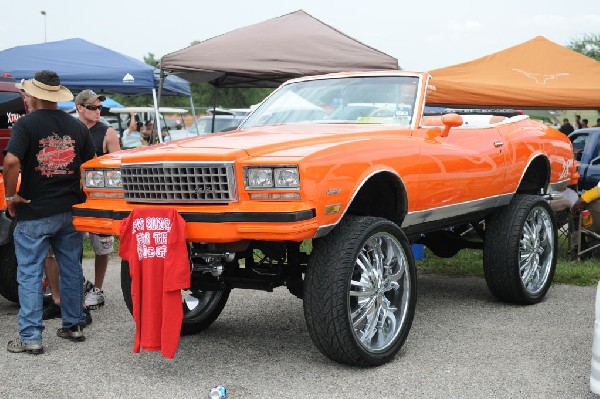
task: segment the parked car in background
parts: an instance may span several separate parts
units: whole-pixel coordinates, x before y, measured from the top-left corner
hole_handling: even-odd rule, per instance
[[[579,163],[579,172],[580,176],[578,184],[578,189],[580,192],[596,186],[600,180],[600,127],[591,127],[577,130],[570,134],[569,138],[572,142],[575,158]]]
[[[109,113],[120,119],[120,129],[115,129],[121,141],[122,140],[121,136],[124,130],[128,128],[127,123],[130,113],[134,113],[140,117],[140,121],[144,123],[150,120],[155,122],[156,115],[154,107],[143,107],[138,106],[134,107],[116,107],[110,108]],[[159,107],[160,119],[160,126],[163,133],[163,137],[167,136],[167,132],[176,132],[178,131],[173,123],[173,118],[165,118],[165,115],[177,114],[182,116],[189,111],[181,108],[163,107]],[[157,128],[156,122],[153,129]],[[156,129],[154,132],[156,138]]]
[[[245,118],[246,117],[242,115],[222,114],[214,115],[214,130],[213,127],[213,115],[202,116],[196,120],[196,124],[187,128],[188,133],[192,136],[204,135],[213,132],[218,132],[236,129]]]
[[[0,75],[0,171],[2,167],[4,156],[2,152],[6,147],[10,136],[13,124],[22,116],[26,114],[26,105],[21,92],[15,87],[16,80],[11,76],[7,74]]]
[[[13,302],[18,302],[17,266],[12,237],[13,226],[12,220],[7,217],[5,196],[4,191],[3,177],[0,173],[0,295]],[[4,158],[2,151],[6,148],[12,131],[13,124],[22,116],[26,114],[27,108],[24,98],[20,90],[15,87],[16,80],[11,76],[3,73],[0,77],[0,171],[1,171]]]

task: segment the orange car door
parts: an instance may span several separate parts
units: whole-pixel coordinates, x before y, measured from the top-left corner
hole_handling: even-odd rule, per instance
[[[505,155],[503,151],[504,144],[501,135],[495,127],[479,128],[466,128],[458,127],[451,129],[447,137],[442,137],[430,129],[422,128],[414,131],[415,137],[423,138],[420,160],[420,179],[418,185],[418,191],[417,210],[430,209],[442,206],[462,203],[477,199],[489,198],[501,192],[505,171]]]

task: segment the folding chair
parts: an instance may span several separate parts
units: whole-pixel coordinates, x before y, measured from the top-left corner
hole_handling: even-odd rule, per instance
[[[577,238],[575,234],[576,233],[578,220],[571,214],[570,208],[555,211],[555,216],[558,234],[558,242],[557,247],[559,257],[561,255],[567,258],[573,258],[577,249]]]
[[[589,214],[591,215],[592,223],[588,227],[584,221],[584,217],[580,215],[578,218],[578,231],[575,232],[576,238],[576,243],[577,251],[576,255],[579,260],[581,260],[585,257],[592,257],[600,255],[600,229],[600,200],[592,201],[588,206]]]

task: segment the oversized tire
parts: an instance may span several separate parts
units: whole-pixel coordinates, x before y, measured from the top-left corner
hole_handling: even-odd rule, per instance
[[[0,294],[8,300],[17,303],[19,302],[17,274],[17,262],[13,240],[12,239],[0,247]]]
[[[416,271],[414,259],[406,236],[397,225],[383,218],[346,216],[327,236],[313,241],[313,250],[309,260],[304,287],[304,313],[309,333],[316,347],[326,356],[335,361],[355,366],[376,366],[387,362],[393,358],[403,345],[408,335],[414,316],[416,301]]]
[[[483,259],[486,282],[492,294],[497,298],[503,301],[522,304],[532,304],[540,302],[546,294],[551,284],[556,267],[557,257],[557,231],[554,213],[547,202],[542,197],[534,195],[517,195],[508,206],[490,217],[487,224],[487,231],[485,239]]]
[[[208,328],[218,317],[222,311],[229,297],[230,290],[217,291],[182,290],[182,295],[184,312],[181,330],[181,335],[188,335],[198,333]],[[131,295],[131,279],[128,262],[123,260],[121,263],[121,286],[124,300],[131,314],[133,306]]]

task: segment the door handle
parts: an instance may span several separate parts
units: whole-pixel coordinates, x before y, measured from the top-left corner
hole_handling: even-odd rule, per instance
[[[503,144],[503,141],[496,141],[495,143],[494,141],[494,145],[495,147],[499,147],[503,146],[504,142]]]

